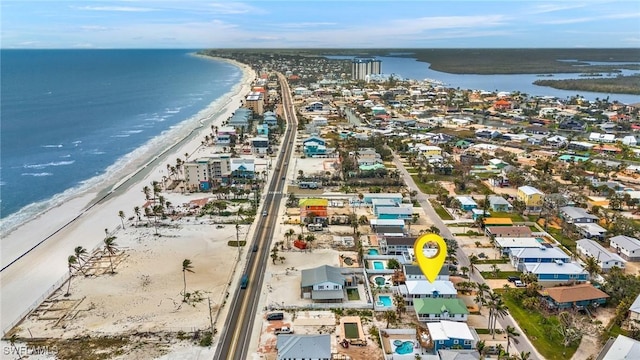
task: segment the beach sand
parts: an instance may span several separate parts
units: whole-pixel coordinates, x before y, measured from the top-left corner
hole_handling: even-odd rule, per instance
[[[121,222],[117,212],[124,211],[127,218],[132,217],[134,206],[142,207],[146,201],[141,189],[166,175],[166,163],[175,163],[176,158],[184,158],[185,153],[205,156],[208,149],[200,149],[202,138],[211,132],[211,125],[219,126],[240,106],[255,77],[255,72],[245,65],[235,62],[243,70],[243,79],[219,104],[200,119],[202,126],[197,128],[187,137],[167,144],[160,155],[149,154],[150,161],[121,169],[110,186],[81,194],[62,205],[44,213],[4,237],[1,243],[1,258],[4,269],[0,274],[1,325],[4,333],[63,283],[68,272],[67,259],[77,245],[90,250],[100,249],[107,229],[117,238],[116,242],[124,251],[124,260],[117,266],[116,274],[85,278],[73,277],[70,298],[84,299],[79,308],[93,303],[95,309],[103,309],[76,316],[78,323],[69,324],[69,334],[93,331],[112,333],[136,329],[200,327],[209,325],[206,297],[211,297],[213,308],[219,299],[225,283],[229,281],[237,254],[225,244],[236,236],[232,224],[218,230],[212,225],[195,223],[194,219],[177,221],[174,227],[160,229],[162,236],[154,236],[152,227],[119,229]],[[193,261],[195,274],[187,274],[188,290],[203,290],[206,300],[193,307],[185,305],[176,310],[181,303],[182,279],[181,263],[185,257]],[[202,194],[173,194],[162,192],[175,206],[205,196]],[[101,318],[100,314],[109,314],[113,311],[118,315],[108,319]],[[144,275],[149,277],[149,285],[142,285]],[[46,332],[56,333],[53,329],[47,328]],[[41,243],[27,254],[22,254]]]

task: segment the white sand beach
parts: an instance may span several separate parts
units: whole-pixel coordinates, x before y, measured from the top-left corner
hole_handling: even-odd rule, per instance
[[[6,267],[0,274],[1,325],[4,333],[30,310],[63,283],[68,272],[67,259],[77,245],[89,250],[101,248],[106,228],[117,237],[116,242],[125,254],[114,275],[103,275],[87,278],[73,277],[70,298],[83,299],[84,306],[91,304],[100,311],[95,313],[89,312],[79,317],[80,322],[67,329],[77,334],[95,331],[106,333],[136,329],[145,330],[164,327],[200,327],[209,323],[206,297],[211,297],[213,307],[217,306],[225,283],[229,280],[236,254],[226,243],[235,238],[235,229],[231,224],[220,230],[204,221],[201,225],[191,218],[191,222],[178,221],[169,228],[162,228],[160,237],[155,236],[153,227],[130,227],[130,221],[124,229],[117,230],[122,222],[117,213],[124,210],[127,218],[134,216],[132,208],[144,206],[145,200],[142,188],[162,179],[166,172],[166,164],[194,153],[201,147],[201,140],[212,131],[210,125],[219,126],[240,106],[256,75],[248,66],[235,62],[243,71],[243,80],[214,106],[201,113],[200,124],[193,124],[194,131],[187,137],[164,144],[163,152],[156,159],[152,153],[144,157],[144,164],[138,163],[124,167],[116,173],[110,186],[79,195],[62,205],[46,212],[3,237],[0,249],[2,268]],[[205,301],[193,307],[183,305],[178,311],[173,301],[180,305],[183,278],[180,264],[185,257],[193,261],[195,274],[188,274],[188,289],[204,291]],[[205,196],[205,194],[162,193],[176,206]],[[104,319],[99,315],[119,312],[118,319]],[[176,311],[180,312],[181,323],[175,323]],[[206,149],[200,149],[197,156],[206,156]],[[149,283],[143,286],[143,277],[148,275]],[[93,206],[96,201],[110,191],[109,195]],[[54,333],[54,329],[42,329]]]

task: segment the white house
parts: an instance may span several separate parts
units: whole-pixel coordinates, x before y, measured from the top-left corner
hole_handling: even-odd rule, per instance
[[[637,144],[637,140],[635,136],[629,135],[624,137],[623,138],[621,142],[622,142],[622,144],[629,146],[636,146]]]
[[[640,240],[631,237],[620,235],[610,238],[610,247],[616,249],[618,254],[619,255],[626,260],[634,262],[636,261],[640,261]]]
[[[603,272],[608,272],[612,267],[625,268],[625,260],[618,255],[607,250],[601,245],[595,241],[588,239],[584,239],[576,241],[576,248],[577,252],[587,258],[592,257],[597,260],[598,264]]]
[[[604,134],[593,132],[592,132],[589,137],[589,141],[599,142],[606,143],[611,143],[615,142],[615,135],[613,134]]]
[[[445,280],[437,280],[432,283],[427,280],[406,280],[404,284],[398,286],[398,290],[403,296],[408,306],[413,305],[413,300],[417,298],[435,298],[439,297],[444,298],[453,298],[457,297],[457,290],[451,281]]]

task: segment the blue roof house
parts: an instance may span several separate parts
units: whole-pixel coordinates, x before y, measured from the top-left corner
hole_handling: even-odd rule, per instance
[[[364,193],[363,196],[363,202],[368,205],[373,205],[373,200],[376,199],[391,199],[394,203],[398,204],[402,203],[403,199],[403,195],[400,193]]]
[[[456,199],[460,204],[460,209],[464,211],[470,211],[478,207],[478,205],[471,197],[465,196],[457,196]]]
[[[236,128],[242,128],[247,129],[249,125],[249,121],[252,117],[252,110],[250,109],[241,107],[236,110],[232,116],[228,121],[227,125],[232,126]]]
[[[545,287],[551,287],[557,285],[588,281],[589,277],[588,273],[578,264],[574,262],[565,263],[560,261],[553,262],[524,263],[523,270],[524,273],[533,273],[538,279],[538,283]]]
[[[380,207],[376,208],[375,216],[379,219],[394,219],[411,220],[413,216],[413,206],[407,203],[406,206],[384,207]]]
[[[269,126],[265,123],[266,124],[261,124],[257,125],[256,129],[257,131],[257,136],[260,137],[267,137],[268,139],[269,131]]]
[[[234,178],[239,178],[250,179],[254,178],[255,174],[255,166],[254,159],[250,159],[232,158],[230,164],[231,176]]]
[[[273,126],[277,125],[277,118],[276,116],[268,115],[267,116],[265,112],[265,115],[263,119],[263,123],[268,125],[269,126]]]
[[[569,263],[571,259],[565,252],[556,247],[548,248],[544,246],[539,247],[519,248],[511,248],[509,255],[512,265],[519,271],[523,271],[525,264],[532,263],[549,263],[559,261],[566,263]]]
[[[303,150],[306,157],[313,157],[319,155],[325,155],[327,151],[326,145],[326,141],[320,137],[316,136],[312,136],[302,141],[303,145],[304,150]]]

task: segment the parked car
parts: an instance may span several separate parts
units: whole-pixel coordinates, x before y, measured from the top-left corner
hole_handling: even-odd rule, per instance
[[[522,281],[518,280],[517,279],[514,283],[516,287],[524,287],[526,286]]]
[[[350,339],[349,342],[351,345],[360,346],[365,346],[367,345],[367,341],[366,340],[356,339]]]
[[[289,327],[282,327],[280,328],[276,328],[274,332],[274,334],[278,335],[279,334],[293,334],[293,330]]]
[[[274,312],[276,313],[271,313],[267,315],[266,319],[269,321],[279,320],[283,320],[284,316],[282,312]]]
[[[514,283],[515,281],[520,280],[520,277],[514,276],[510,276],[506,279],[510,282]]]

